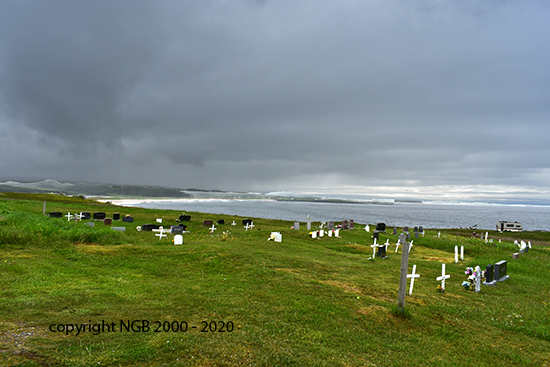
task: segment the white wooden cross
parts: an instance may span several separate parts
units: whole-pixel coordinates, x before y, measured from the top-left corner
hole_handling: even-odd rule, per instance
[[[250,224],[250,229],[251,229],[255,226],[252,221]]]
[[[396,244],[395,254],[396,253],[397,253],[399,245],[400,245],[400,240],[399,238]]]
[[[455,245],[455,263],[458,263],[458,246]]]
[[[72,220],[74,217],[69,211],[67,215],[64,216],[68,218],[68,221]]]
[[[217,231],[217,229],[213,223],[212,227],[209,228],[211,232],[209,233],[213,233],[216,229]]]
[[[461,259],[463,262],[464,258],[464,246],[461,246]]]
[[[481,282],[481,270],[478,264],[475,269],[475,293],[479,293],[480,292]]]
[[[230,224],[233,226],[237,225],[236,224],[236,222],[234,221]]]
[[[168,236],[164,234],[164,230],[162,226],[156,231],[160,232],[154,235],[159,237],[159,240],[162,240],[163,237],[167,237]]]
[[[445,289],[445,280],[449,278],[450,278],[450,276],[449,274],[445,274],[445,268],[446,266],[443,262],[442,267],[442,274],[440,277],[436,277],[436,280],[441,281],[441,287],[444,292]]]
[[[249,228],[251,228],[248,222],[247,222],[244,228],[246,232]]]
[[[80,213],[76,215],[76,217],[78,220],[82,220],[82,219],[84,216],[81,211]]]
[[[409,245],[409,254],[411,249],[412,249],[413,245],[413,241],[412,239]]]
[[[388,246],[390,245],[389,240],[388,238],[385,244],[384,243],[385,247],[385,251],[387,251]]]
[[[416,265],[413,265],[412,274],[407,274],[407,278],[411,278],[410,289],[409,291],[409,295],[412,295],[413,288],[414,286],[414,279],[420,277],[420,274],[416,274]]]

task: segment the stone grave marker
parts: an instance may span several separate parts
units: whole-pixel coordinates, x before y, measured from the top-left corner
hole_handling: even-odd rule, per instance
[[[211,220],[204,220],[203,222],[203,226],[207,226],[208,227],[213,225],[213,221]]]
[[[317,237],[317,231],[312,231],[311,235],[313,239],[316,239]]]
[[[225,223],[226,222],[222,219],[219,219],[217,222],[218,225],[224,225]]]
[[[377,249],[377,251],[376,256],[381,257],[379,258],[386,259],[387,258],[386,253],[386,249],[387,249],[386,245],[379,245]]]
[[[191,215],[187,215],[183,214],[179,216],[179,221],[181,222],[186,221],[190,221],[191,219]]]
[[[86,226],[91,227],[93,228],[95,225],[95,223],[91,222],[86,222],[85,224]]]
[[[373,232],[373,238],[376,240],[380,239],[379,238],[379,232]]]
[[[106,216],[104,212],[94,212],[93,215],[93,219],[96,220],[104,220]]]
[[[333,230],[327,230],[327,233],[328,237],[332,237],[333,235]]]
[[[445,275],[445,270],[446,264],[443,263],[442,266],[442,275],[438,277],[436,277],[436,280],[441,281],[441,288],[444,293],[445,290],[445,280],[450,278],[450,275],[446,274]]]
[[[124,222],[128,222],[132,223],[133,221],[133,217],[129,216],[131,215],[125,215],[127,216],[123,217],[122,221]]]
[[[144,224],[142,227],[142,231],[147,231],[158,230],[160,228],[158,224]]]
[[[340,237],[339,234],[340,229],[335,229],[334,232],[335,237]]]
[[[460,257],[461,255],[461,260],[464,261],[464,246],[461,246],[461,253]]]
[[[252,220],[250,219],[243,219],[242,222],[243,226],[246,226],[246,224],[250,225],[252,222]]]
[[[299,230],[300,228],[300,223],[299,221],[295,221],[294,224],[294,230]]]
[[[126,227],[111,227],[113,230],[118,231],[124,232],[126,229]]]
[[[307,218],[307,231],[310,231],[311,229],[311,222],[310,215],[308,215]]]
[[[458,246],[455,245],[455,263],[458,263]]]
[[[172,226],[171,229],[171,234],[182,234],[186,227],[179,225],[175,226]]]
[[[91,213],[89,212],[81,212],[82,219],[86,220],[90,220],[91,218]]]
[[[385,234],[386,230],[386,224],[384,223],[377,223],[376,227],[375,232],[384,232]]]
[[[366,232],[370,232],[370,226],[367,224],[364,229],[365,229]]]
[[[163,222],[162,218],[157,218],[156,221],[158,223],[162,223]]]
[[[116,221],[120,220],[120,213],[115,213],[114,212],[113,217],[112,219]]]
[[[349,220],[349,229],[354,229],[354,220]]]
[[[103,224],[107,226],[111,226],[112,222],[112,219],[110,218],[106,218],[103,220]]]
[[[325,230],[324,229],[320,229],[319,232],[319,237],[323,237],[324,235]]]
[[[174,245],[182,245],[183,243],[183,235],[179,234],[176,234],[174,237]]]
[[[520,253],[514,253],[513,255],[513,259],[515,260],[520,258]]]
[[[494,278],[494,271],[493,266],[494,265],[490,264],[486,266],[485,279],[486,280],[482,283],[485,285],[490,286],[495,286],[497,283],[496,279],[495,281]]]
[[[341,229],[345,230],[348,229],[348,222],[347,220],[343,220],[342,222]]]
[[[393,229],[393,235],[397,235],[397,229],[395,226]]]
[[[501,282],[506,280],[510,278],[507,274],[507,261],[503,260],[494,264],[494,270],[495,268],[494,274],[495,280]]]
[[[327,229],[330,230],[334,230],[334,221],[328,221],[327,224]]]
[[[403,228],[403,232],[408,233],[409,232],[409,228],[410,227],[406,226],[404,227]]]

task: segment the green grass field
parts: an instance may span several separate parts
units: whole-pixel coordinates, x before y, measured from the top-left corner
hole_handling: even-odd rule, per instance
[[[404,316],[397,311],[401,249],[394,254],[397,235],[381,234],[380,242],[390,241],[387,259],[372,260],[372,234],[360,229],[340,231],[340,238],[311,239],[302,222],[302,231],[291,230],[292,222],[254,218],[254,228],[245,232],[240,217],[186,212],[192,216],[182,247],[172,245],[173,234],[161,240],[151,232],[137,231],[135,227],[162,218],[164,226],[175,225],[180,211],[123,208],[75,197],[0,193],[0,364],[10,366],[386,366],[450,366],[465,365],[550,366],[550,232],[530,232],[503,234],[489,230],[492,245],[471,236],[471,231],[427,229],[425,236],[414,240],[409,261],[409,274],[414,264],[421,278],[416,279],[412,296],[407,295]],[[465,267],[492,263],[507,259],[510,279],[493,287],[482,286],[480,294],[463,288]],[[42,214],[44,200],[49,212],[105,211],[110,218],[114,212],[133,215],[135,223],[113,222],[113,226],[126,226],[126,232],[117,232],[97,221],[94,228],[62,218],[51,218]],[[518,250],[513,239],[531,240],[534,248],[515,261],[511,255]],[[446,263],[448,278],[445,294],[437,291],[442,263]],[[454,264],[454,245],[465,246],[465,260]],[[202,225],[204,220],[226,220],[214,233]],[[282,243],[267,240],[273,230],[282,233]],[[239,225],[229,225],[234,219]]]

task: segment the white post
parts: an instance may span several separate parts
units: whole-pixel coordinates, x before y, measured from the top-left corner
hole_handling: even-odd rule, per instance
[[[455,263],[458,263],[458,246],[455,246]]]
[[[376,248],[378,247],[376,243],[376,238],[375,241],[373,245],[370,246],[373,248],[373,253],[372,260],[375,260],[376,252]]]
[[[311,224],[310,215],[308,215],[307,218],[307,230],[310,231],[311,229]]]
[[[464,246],[461,246],[461,260],[464,261]]]
[[[481,270],[478,264],[475,269],[475,293],[479,293],[480,292],[481,280]]]

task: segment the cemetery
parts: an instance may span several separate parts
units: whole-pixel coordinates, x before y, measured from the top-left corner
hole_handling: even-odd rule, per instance
[[[471,365],[488,366],[504,361],[507,366],[546,365],[550,359],[550,295],[549,288],[550,232],[502,232],[482,229],[482,236],[474,238],[470,229],[439,229],[422,227],[412,222],[410,227],[397,227],[381,218],[372,218],[372,224],[337,218],[326,223],[310,216],[289,221],[190,212],[183,215],[179,211],[120,207],[83,198],[52,195],[0,193],[0,365],[120,365],[157,366],[179,365],[270,366],[288,365],[381,366]],[[51,330],[51,325],[63,326],[116,323],[116,331],[83,332]],[[140,329],[120,331],[121,322],[139,320]],[[188,326],[185,332],[169,329],[175,323]],[[220,325],[233,325],[232,329],[219,332]]]

